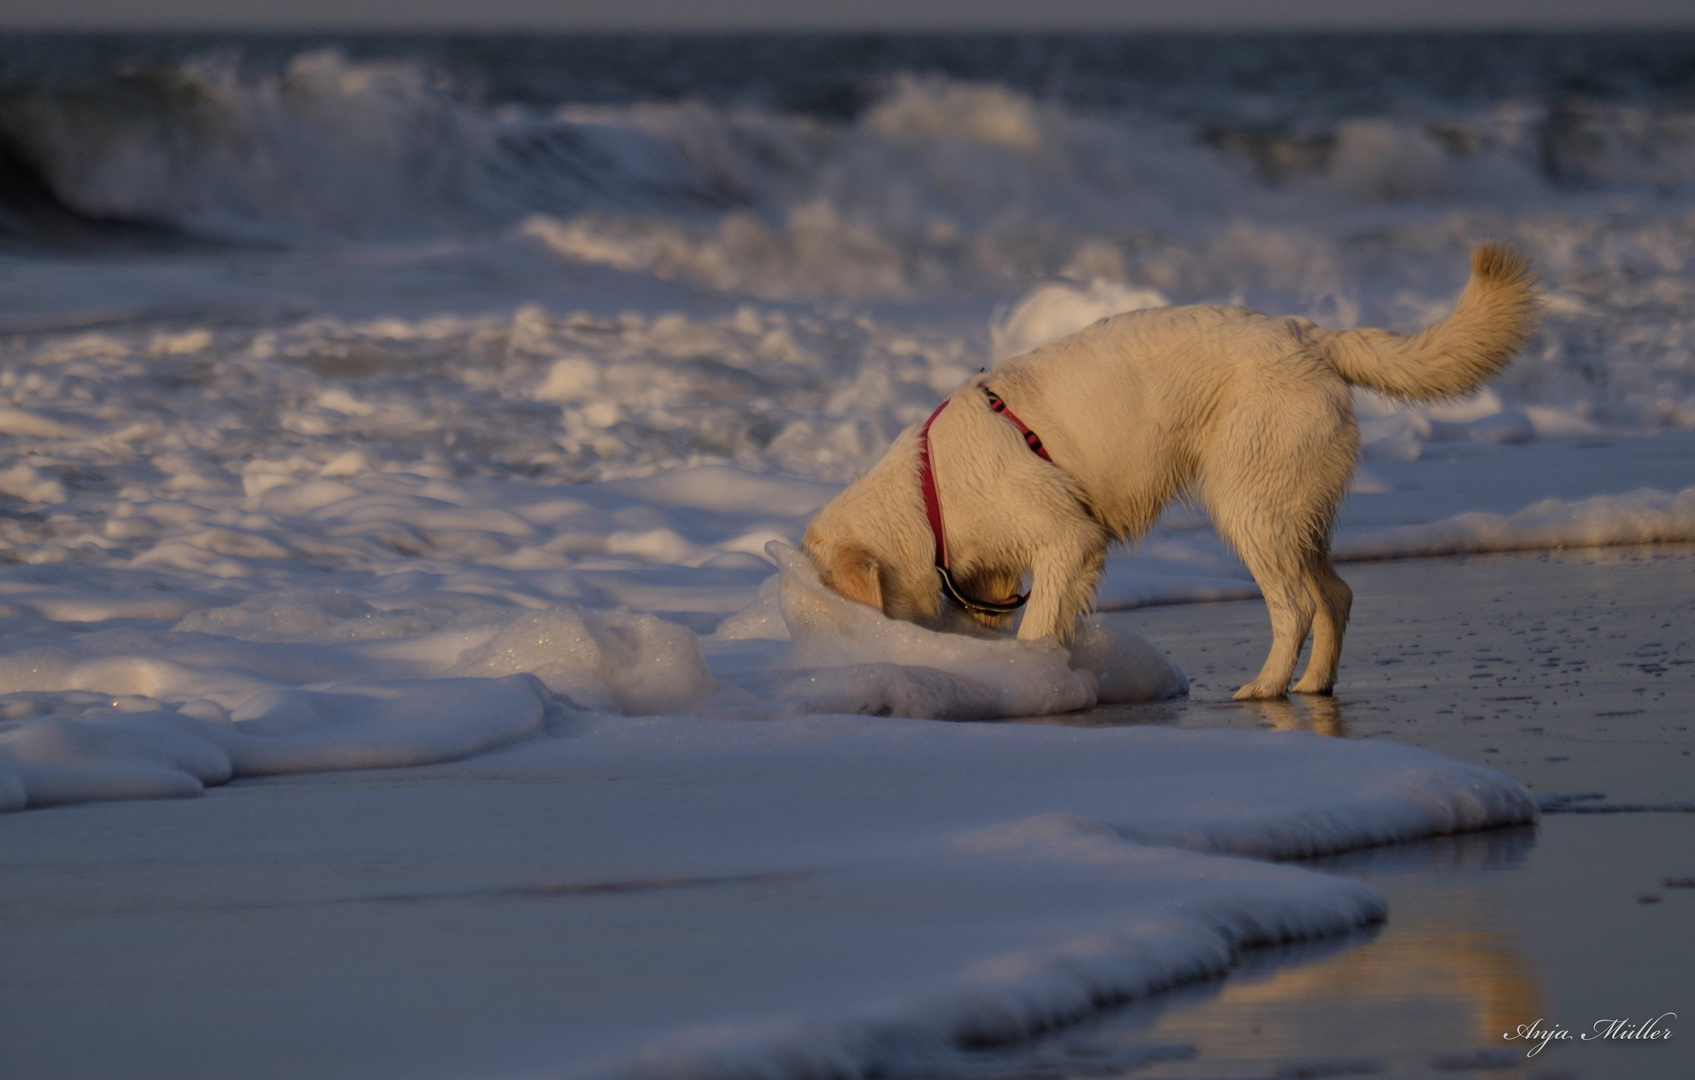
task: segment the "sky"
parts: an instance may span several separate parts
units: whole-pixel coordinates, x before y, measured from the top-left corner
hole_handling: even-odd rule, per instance
[[[719,30],[760,29],[1114,29],[1490,27],[1695,26],[1695,3],[1690,0],[473,0],[1,0],[0,28],[146,29],[151,28],[406,29],[572,29]]]

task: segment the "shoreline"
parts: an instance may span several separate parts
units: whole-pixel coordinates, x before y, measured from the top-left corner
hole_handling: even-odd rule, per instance
[[[1163,645],[1192,675],[1191,697],[1183,702],[1093,710],[1084,722],[1300,730],[1354,738],[1390,738],[1502,770],[1542,796],[1548,817],[1540,824],[1362,850],[1302,864],[1370,883],[1387,897],[1391,915],[1382,932],[1326,958],[1231,976],[1171,1007],[1104,1017],[1083,1041],[1095,1046],[1188,1046],[1187,1057],[1149,1063],[1134,1074],[1156,1080],[1268,1074],[1433,1077],[1514,1067],[1537,1077],[1677,1080],[1688,1061],[1673,1039],[1652,1049],[1576,1038],[1594,1020],[1628,1015],[1640,1021],[1669,1009],[1695,1015],[1695,979],[1682,961],[1695,947],[1695,890],[1665,886],[1695,870],[1695,814],[1684,812],[1558,813],[1547,810],[1550,794],[1602,796],[1587,806],[1688,805],[1695,799],[1695,644],[1679,636],[1695,607],[1695,546],[1663,546],[1449,557],[1341,566],[1357,597],[1336,698],[1267,703],[1229,702],[1234,672],[1251,672],[1268,631],[1259,601],[1164,607],[1116,615]],[[1575,1032],[1532,1057],[1504,1033],[1538,1020]]]
[[[1267,728],[1359,737],[1386,737],[1501,770],[1537,792],[1602,793],[1610,802],[1668,802],[1695,798],[1695,644],[1678,636],[1695,614],[1695,545],[1657,545],[1343,564],[1338,569],[1357,592],[1335,697],[1291,697],[1284,702],[1236,703],[1228,695],[1256,669],[1270,632],[1260,600],[1164,606],[1108,615],[1157,642],[1191,677],[1190,696],[1179,701],[1109,707],[1044,722],[1159,723],[1185,728]]]
[[[0,955],[71,958],[0,979],[36,1024],[0,1032],[36,1077],[83,1076],[115,1061],[117,1039],[135,1077],[207,1075],[240,1061],[249,1076],[527,1075],[571,1059],[575,1024],[631,1024],[611,1001],[662,993],[670,1008],[700,1009],[739,961],[733,933],[698,971],[677,972],[678,949],[698,950],[712,911],[805,910],[839,902],[811,876],[749,865],[725,878],[719,845],[675,837],[655,798],[704,776],[746,851],[788,851],[782,868],[830,835],[784,817],[819,799],[843,801],[837,843],[856,834],[853,861],[884,850],[857,834],[840,830],[853,817],[902,835],[887,803],[909,787],[938,808],[953,805],[944,781],[961,767],[961,751],[1042,731],[1059,721],[1151,727],[1328,731],[1369,743],[1387,737],[1503,769],[1547,791],[1599,791],[1615,801],[1688,797],[1687,731],[1659,732],[1651,742],[1597,717],[1621,701],[1641,707],[1634,726],[1679,727],[1674,718],[1693,699],[1694,664],[1626,672],[1613,660],[1651,640],[1693,598],[1681,596],[1695,548],[1425,560],[1344,568],[1357,590],[1338,698],[1248,705],[1227,702],[1237,673],[1256,662],[1266,632],[1258,602],[1161,608],[1112,616],[1132,621],[1192,672],[1188,700],[1046,719],[1042,725],[829,718],[739,761],[714,721],[686,738],[675,764],[662,756],[689,730],[661,717],[618,722],[627,727],[611,749],[570,736],[569,724],[535,740],[452,764],[238,780],[195,801],[93,803],[0,818],[0,848],[19,875],[7,903],[14,913]],[[937,1065],[960,1080],[1026,1074],[1021,1061],[1124,1023],[1137,1076],[1201,1077],[1240,1074],[1241,1039],[1219,1038],[1246,994],[1298,1034],[1274,1055],[1279,1067],[1329,1062],[1355,1042],[1325,1018],[1337,1014],[1333,991],[1361,968],[1419,975],[1387,1004],[1411,1018],[1393,1027],[1396,1040],[1358,1050],[1358,1061],[1394,1061],[1409,1042],[1435,1048],[1404,1060],[1443,1072],[1488,1047],[1477,1034],[1502,1014],[1495,983],[1472,974],[1508,957],[1510,984],[1534,984],[1526,1001],[1560,1003],[1575,982],[1565,961],[1549,966],[1546,932],[1514,929],[1510,919],[1585,917],[1568,886],[1586,851],[1610,853],[1614,869],[1602,875],[1605,905],[1659,919],[1654,926],[1621,920],[1585,931],[1600,956],[1629,953],[1631,971],[1578,970],[1600,987],[1624,977],[1684,995],[1675,915],[1695,894],[1669,891],[1660,905],[1636,904],[1645,878],[1616,839],[1666,815],[1563,816],[1528,835],[1524,827],[1369,848],[1317,862],[1212,861],[1255,873],[1283,868],[1387,898],[1390,921],[1380,929],[1337,934],[1338,923],[1301,946],[1233,952],[1246,966],[1222,980],[1202,967],[1148,985],[1176,986],[1123,1008],[1072,1014],[1052,1038],[1018,1039],[987,1055]],[[845,910],[881,910],[895,894],[935,895],[944,907],[885,926],[902,935],[953,924],[961,907],[1006,897],[1114,894],[1073,869],[1033,877],[927,879],[933,857],[913,848],[922,869],[863,886]],[[641,944],[625,987],[594,983],[616,969],[567,961],[551,897],[583,897]],[[796,772],[796,753],[857,724],[896,726],[869,742],[885,757],[847,769]],[[993,791],[1013,781],[1042,788],[1038,756],[986,757],[991,773],[947,779],[960,793]],[[845,1005],[852,991],[808,982],[818,928],[791,937],[776,953],[786,980]],[[1567,620],[1594,627],[1591,608],[1611,603],[1614,630],[1567,649],[1557,670],[1540,651]],[[1247,773],[1224,773],[1187,795],[1204,806],[1245,776],[1274,769],[1263,757]],[[1158,798],[1173,778],[1150,776],[1101,790]],[[1350,781],[1345,762],[1315,768],[1308,784]],[[773,803],[755,784],[776,780],[798,801]],[[1459,988],[1433,1006],[1419,996],[1444,978]],[[431,1015],[452,1024],[405,1051]],[[261,1063],[256,1047],[314,1046]],[[1456,953],[1447,943],[1480,932],[1491,941]],[[1034,854],[1076,843],[1032,834]],[[594,873],[612,885],[558,887]],[[1501,902],[1501,880],[1529,883]],[[1655,1044],[1645,1054],[1679,1054],[1677,1042]],[[1662,859],[1667,878],[1695,870]],[[1590,837],[1586,848],[1543,837]]]

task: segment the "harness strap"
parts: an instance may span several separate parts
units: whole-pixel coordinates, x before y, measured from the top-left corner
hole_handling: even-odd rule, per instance
[[[1052,458],[1045,449],[1041,439],[1014,414],[1000,397],[985,386],[984,391],[989,400],[991,410],[1005,417],[1020,432],[1029,448],[1041,458],[1052,464]]]
[[[932,425],[952,399],[944,399],[930,415],[919,434],[919,454],[920,480],[927,516],[933,535],[935,547],[935,564],[945,572],[949,565],[942,514],[930,448],[929,432]]]
[[[918,450],[921,486],[926,514],[935,542],[935,565],[941,580],[943,592],[969,610],[985,614],[1007,614],[1023,606],[1028,601],[1029,593],[1022,594],[1009,601],[984,601],[967,596],[952,578],[943,517],[935,476],[935,466],[930,444],[930,428],[952,399],[944,399],[932,413],[920,430]],[[995,393],[983,386],[991,410],[1004,417],[1018,430],[1031,451],[1051,464],[1053,460],[1043,446],[1041,439],[1018,418]]]

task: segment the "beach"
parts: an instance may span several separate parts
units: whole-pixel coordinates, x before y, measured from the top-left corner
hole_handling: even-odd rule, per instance
[[[1537,1076],[1680,1076],[1689,906],[1695,511],[1695,202],[1686,35],[542,36],[44,35],[0,36],[0,1062],[19,1077],[892,1077],[1440,1075],[1507,1066]],[[1516,245],[1542,276],[1543,323],[1502,377],[1465,400],[1416,405],[1355,391],[1361,458],[1332,546],[1356,599],[1335,696],[1233,704],[1270,642],[1258,586],[1189,498],[1108,560],[1095,611],[1069,645],[893,621],[828,589],[797,545],[810,517],[973,374],[1119,312],[1208,303],[1408,334],[1448,315],[1479,242]],[[1596,1020],[1656,1018],[1666,1037],[1581,1039]],[[1535,1024],[1574,1033],[1528,1047]]]
[[[759,738],[740,749],[683,729],[600,748],[569,723],[510,749],[438,766],[235,781],[198,800],[99,804],[12,815],[4,820],[7,1057],[23,1076],[95,1076],[120,1059],[132,1076],[420,1076],[552,1074],[581,1057],[585,1032],[663,1032],[666,1015],[693,1017],[696,1068],[749,1067],[761,1039],[851,1054],[852,1037],[775,1019],[844,1011],[901,952],[938,964],[935,935],[986,920],[1001,940],[1032,921],[1047,935],[1099,919],[1087,876],[1060,864],[999,880],[925,856],[923,869],[898,865],[923,823],[971,821],[987,767],[1009,811],[1022,800],[1005,787],[1017,775],[1029,797],[1070,808],[1085,783],[1125,814],[1148,779],[1132,767],[1096,780],[1068,754],[1062,795],[1032,745],[1013,764],[945,724],[940,746],[925,746],[908,723],[880,732],[844,716],[823,730]],[[1662,813],[1549,814],[1540,823],[1300,861],[1301,875],[1365,882],[1387,898],[1387,916],[1330,939],[1236,951],[1219,967],[1159,967],[1170,992],[1094,1002],[1050,1035],[940,1058],[958,1075],[1064,1075],[1111,1066],[1154,1076],[1229,1076],[1347,1065],[1358,1075],[1447,1075],[1465,1059],[1599,1076],[1677,1077],[1685,1060],[1677,1044],[1550,1046],[1533,1060],[1499,1036],[1520,1024],[1674,1010],[1692,991],[1683,957],[1694,891],[1660,885],[1690,873],[1689,667],[1622,667],[1648,643],[1627,632],[1561,646],[1562,664],[1581,668],[1582,701],[1566,700],[1542,643],[1585,631],[1600,592],[1612,625],[1660,640],[1666,621],[1687,616],[1688,547],[1375,563],[1345,569],[1359,596],[1349,663],[1336,698],[1236,705],[1210,674],[1254,661],[1264,608],[1257,602],[1161,607],[1125,614],[1195,675],[1188,699],[1053,718],[1058,723],[1126,724],[1163,733],[1222,728],[1320,732],[1331,738],[1430,746],[1455,760],[1500,768],[1541,795],[1578,795],[1578,808],[1660,803]],[[1225,785],[1161,803],[1160,815],[1218,820],[1266,780],[1256,767]],[[732,1022],[751,997],[771,1015],[763,1029]],[[1265,906],[1291,883],[1249,880],[1242,885]],[[1280,835],[1270,824],[1233,842],[1247,851]],[[906,1050],[921,1060],[942,1053],[909,1030]],[[1499,657],[1481,680],[1474,654]],[[852,870],[875,851],[883,871]]]
[[[1277,1075],[1293,1068],[1357,1068],[1360,1075],[1444,1076],[1460,1068],[1515,1068],[1532,1075],[1675,1077],[1687,1068],[1683,1051],[1581,1037],[1620,1010],[1644,1022],[1689,997],[1692,984],[1678,957],[1689,892],[1664,885],[1685,879],[1692,833],[1688,667],[1659,652],[1687,621],[1687,546],[1366,564],[1344,571],[1358,597],[1350,646],[1363,650],[1360,678],[1328,702],[1236,706],[1196,678],[1189,702],[1103,713],[1100,720],[1317,730],[1343,737],[1389,738],[1503,769],[1541,795],[1576,796],[1536,827],[1374,849],[1310,864],[1371,882],[1387,894],[1392,918],[1376,938],[1316,960],[1302,955],[1257,975],[1197,989],[1194,1002],[1153,1008],[1080,1038],[1130,1046],[1186,1046],[1194,1052],[1146,1068],[1149,1076]],[[1193,669],[1254,659],[1244,639],[1264,613],[1245,603],[1192,608],[1150,609],[1133,616]],[[1501,1038],[1536,1020],[1566,1027],[1570,1037],[1543,1044]],[[1430,616],[1467,607],[1455,620]]]

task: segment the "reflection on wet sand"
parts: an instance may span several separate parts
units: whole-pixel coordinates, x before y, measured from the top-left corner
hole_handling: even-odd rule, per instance
[[[1251,728],[1282,731],[1305,731],[1331,737],[1348,737],[1351,732],[1347,721],[1348,702],[1328,695],[1291,695],[1288,699],[1242,702],[1218,702],[1190,699],[1130,705],[1109,705],[1071,713],[1021,719],[1015,722],[1049,725],[1089,727],[1148,725],[1192,728],[1211,727]]]
[[[1326,1047],[1326,1055],[1377,1071],[1385,1057],[1427,1061],[1433,1052],[1503,1047],[1500,1033],[1546,1012],[1537,968],[1499,928],[1499,897],[1489,888],[1462,888],[1475,872],[1510,869],[1521,864],[1537,842],[1533,827],[1459,836],[1371,850],[1302,864],[1321,870],[1372,879],[1380,875],[1439,875],[1449,893],[1437,904],[1400,903],[1383,931],[1365,944],[1313,963],[1276,968],[1260,977],[1232,977],[1204,1007],[1167,1012],[1143,1034],[1146,1039],[1193,1044],[1207,1061],[1236,1063],[1313,1058],[1313,1047]],[[1432,1041],[1432,1031],[1445,1033],[1439,1044]]]
[[[1318,964],[1287,969],[1263,981],[1230,980],[1206,1010],[1168,1014],[1147,1033],[1157,1041],[1174,1040],[1205,1046],[1208,1057],[1290,1059],[1319,1045],[1341,1053],[1413,1052],[1430,1049],[1432,1029],[1446,1032],[1457,1050],[1501,1045],[1501,1033],[1545,1013],[1537,981],[1528,961],[1498,935],[1455,933],[1435,920],[1416,925],[1393,926],[1368,945]],[[1353,1032],[1369,1033],[1369,1038],[1354,1039]]]
[[[1627,1017],[1638,1023],[1690,999],[1695,979],[1684,960],[1695,943],[1690,907],[1638,903],[1639,887],[1695,849],[1695,822],[1686,815],[1634,815],[1603,819],[1551,818],[1542,825],[1391,846],[1303,863],[1313,869],[1360,878],[1379,888],[1389,900],[1390,918],[1378,934],[1353,948],[1316,960],[1233,974],[1214,993],[1148,1016],[1135,1034],[1148,1045],[1191,1047],[1186,1061],[1152,1063],[1134,1075],[1159,1080],[1244,1076],[1379,1076],[1436,1078],[1516,1066],[1536,1080],[1629,1077],[1633,1080],[1682,1080],[1689,1075],[1686,1049],[1675,1045],[1577,1040],[1546,1046],[1530,1061],[1527,1043],[1502,1036],[1536,1023],[1582,1031],[1598,1017]]]
[[[989,1055],[965,1072],[968,1078],[1102,1075],[1133,1070],[1136,1077],[1160,1078],[1253,1075],[1300,1076],[1383,1075],[1447,1075],[1459,1067],[1498,1067],[1518,1062],[1517,1051],[1503,1047],[1500,1033],[1547,1012],[1536,967],[1495,926],[1499,899],[1485,890],[1461,889],[1462,903],[1425,911],[1426,903],[1408,904],[1407,919],[1338,939],[1255,950],[1227,979],[1195,985],[1129,1005],[1018,1053]],[[1395,847],[1314,863],[1320,869],[1353,874],[1426,875],[1432,895],[1467,880],[1474,871],[1510,869],[1535,845],[1535,830],[1526,828]]]
[[[1306,731],[1329,737],[1345,737],[1349,734],[1344,714],[1345,703],[1332,696],[1299,695],[1280,700],[1245,702],[1236,707],[1249,716],[1257,718],[1259,726],[1279,731]]]
[[[1518,1051],[1503,1045],[1501,1033],[1549,1013],[1542,974],[1505,930],[1509,897],[1493,886],[1500,872],[1521,869],[1538,843],[1536,827],[1523,827],[1378,848],[1301,863],[1314,869],[1372,880],[1391,893],[1392,914],[1388,924],[1341,937],[1253,950],[1226,979],[1190,985],[1109,1012],[1015,1051],[990,1053],[972,1061],[959,1080],[1129,1075],[1139,1078],[1374,1075],[1443,1077],[1458,1068],[1496,1068],[1518,1062]]]

